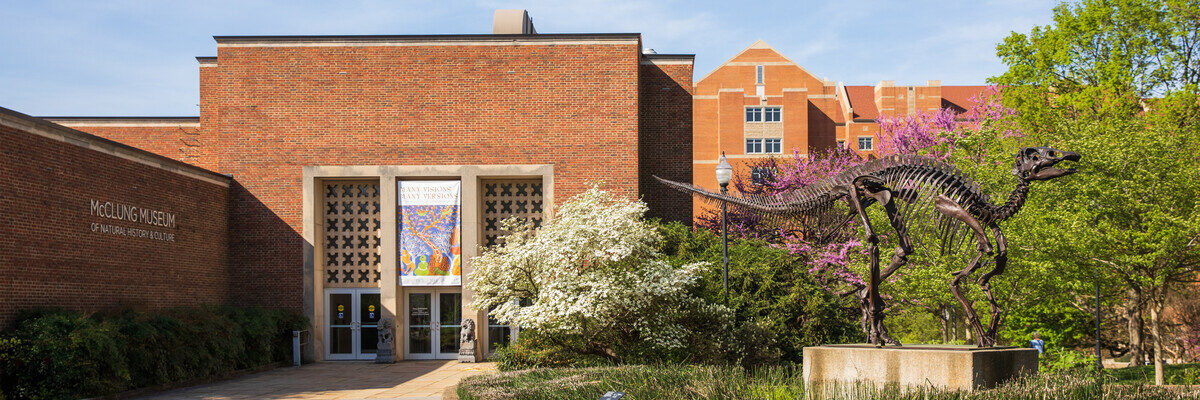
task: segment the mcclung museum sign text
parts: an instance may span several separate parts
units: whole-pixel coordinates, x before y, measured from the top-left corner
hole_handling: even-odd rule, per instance
[[[90,215],[121,221],[137,223],[155,227],[172,229],[177,226],[176,214],[137,206],[93,199],[89,199],[89,207]],[[155,230],[107,224],[99,222],[92,222],[89,226],[91,231],[95,233],[116,235],[172,242],[176,239],[174,233],[164,232]]]

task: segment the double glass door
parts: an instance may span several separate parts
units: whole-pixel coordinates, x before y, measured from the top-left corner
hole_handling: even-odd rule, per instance
[[[378,323],[383,312],[378,289],[363,289],[342,288],[326,290],[327,322],[326,359],[337,360],[374,359],[377,347],[378,335]]]
[[[458,356],[462,314],[462,297],[459,288],[451,290],[418,290],[408,289],[405,301],[406,336],[405,359],[454,359]]]

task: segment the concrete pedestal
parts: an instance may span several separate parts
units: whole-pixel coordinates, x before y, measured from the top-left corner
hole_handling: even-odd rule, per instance
[[[908,386],[929,386],[954,390],[970,390],[991,388],[1021,375],[1037,373],[1038,355],[1036,349],[1007,347],[982,348],[964,345],[912,345],[878,348],[868,344],[846,344],[803,348],[803,381],[810,387],[818,387],[821,383],[834,382],[846,383],[863,382],[876,385],[897,384]]]

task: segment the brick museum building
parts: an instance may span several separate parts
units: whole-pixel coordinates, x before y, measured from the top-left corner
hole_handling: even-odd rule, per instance
[[[187,118],[87,117],[35,118],[6,109],[0,115],[0,177],[11,190],[1,196],[7,229],[0,243],[0,325],[8,325],[19,310],[46,305],[94,311],[119,307],[162,308],[199,303],[278,307],[301,312],[313,321],[311,357],[319,360],[373,358],[380,323],[393,323],[400,359],[458,358],[460,320],[470,318],[477,322],[478,356],[510,335],[507,327],[487,323],[486,310],[474,310],[462,280],[470,279],[472,257],[499,238],[499,220],[516,215],[538,220],[551,217],[553,207],[601,180],[616,193],[647,199],[653,217],[688,221],[692,200],[653,183],[651,173],[683,181],[690,180],[692,54],[644,54],[640,34],[537,34],[524,11],[497,11],[493,34],[469,35],[215,37],[216,56],[199,58],[200,116]]]
[[[689,196],[665,189],[653,176],[715,188],[712,169],[723,150],[736,165],[753,158],[816,150],[844,140],[869,153],[877,115],[959,105],[978,87],[922,86],[848,86],[815,77],[762,42],[756,43],[695,83],[692,54],[658,54],[644,48],[640,34],[538,34],[524,10],[497,10],[492,35],[307,36],[216,36],[216,56],[199,57],[199,115],[194,117],[33,117],[0,107],[0,177],[9,190],[0,195],[5,229],[0,239],[0,329],[9,325],[20,311],[44,306],[101,312],[127,307],[153,310],[201,303],[275,307],[301,312],[313,322],[306,352],[315,360],[374,359],[379,328],[391,327],[397,359],[458,358],[461,320],[476,321],[477,360],[515,333],[471,305],[471,259],[503,236],[497,222],[512,215],[544,222],[558,205],[601,179],[608,190],[647,201],[650,217],[689,222],[697,210]]]

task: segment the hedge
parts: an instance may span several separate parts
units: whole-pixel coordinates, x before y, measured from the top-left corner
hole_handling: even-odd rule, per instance
[[[291,332],[308,326],[306,318],[292,312],[254,308],[199,306],[173,309],[154,313],[127,311],[115,314],[89,314],[55,309],[26,312],[7,330],[0,334],[0,393],[7,399],[55,399],[99,396],[144,387],[225,375],[241,369],[256,368],[291,360]]]

